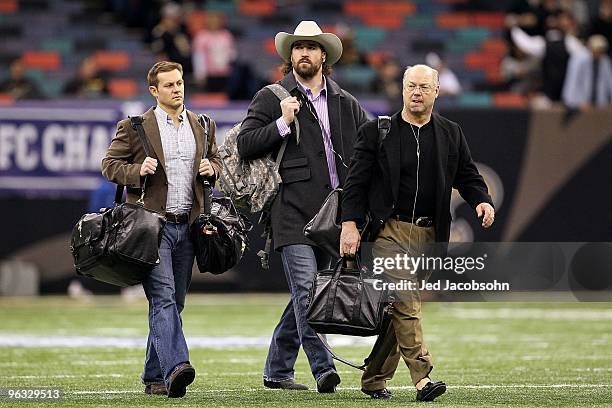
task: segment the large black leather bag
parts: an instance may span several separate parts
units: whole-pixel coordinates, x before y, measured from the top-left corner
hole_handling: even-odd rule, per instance
[[[339,334],[357,336],[371,336],[380,334],[388,303],[387,292],[383,290],[377,290],[373,284],[373,279],[369,279],[362,270],[358,260],[355,267],[346,267],[344,259],[339,259],[334,268],[317,272],[309,296],[309,304],[306,316],[308,322],[315,332],[325,334]]]
[[[120,203],[124,187],[117,186],[114,208],[102,208],[98,213],[84,214],[73,229],[71,239],[71,249],[77,273],[107,283],[123,287],[141,283],[152,268],[159,263],[159,246],[166,220],[163,214],[144,208],[146,181],[146,176],[141,189],[141,196],[137,203]],[[147,156],[150,156],[142,125],[142,117],[132,117],[132,126],[136,129]]]
[[[230,197],[213,197],[211,187],[208,181],[204,181],[204,206],[203,210],[194,223],[192,229],[192,235],[195,249],[197,266],[201,273],[221,274],[235,266],[240,260],[248,245],[248,233],[253,226],[248,219],[237,211]]]
[[[340,258],[339,247],[341,230],[340,217],[340,210],[342,189],[337,188],[330,192],[324,201],[321,207],[317,213],[306,225],[303,230],[304,235],[315,243],[319,247],[323,249],[335,259]]]

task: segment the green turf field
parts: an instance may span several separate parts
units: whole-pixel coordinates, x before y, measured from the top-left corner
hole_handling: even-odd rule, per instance
[[[296,379],[309,385],[312,391],[302,392],[263,389],[261,373],[267,349],[265,344],[287,300],[287,296],[235,295],[188,295],[184,324],[188,341],[201,344],[191,348],[191,360],[197,371],[197,376],[186,397],[178,400],[146,396],[138,380],[144,356],[144,339],[147,329],[145,301],[126,302],[117,297],[98,297],[91,301],[80,301],[54,297],[19,299],[0,298],[0,387],[49,387],[62,389],[65,394],[60,402],[46,404],[50,406],[100,407],[171,406],[196,407],[208,406],[335,407],[374,406],[397,407],[416,404],[406,367],[400,366],[394,380],[389,384],[396,397],[388,401],[372,401],[359,391],[359,371],[337,364],[343,383],[334,395],[319,395],[303,354],[298,359]],[[612,407],[612,303],[429,303],[424,306],[424,328],[427,342],[434,359],[433,379],[443,379],[449,386],[447,393],[431,404],[437,406],[520,407],[529,406],[560,407],[565,406]],[[338,347],[340,353],[357,360],[368,353],[368,345],[358,344]],[[0,406],[43,406],[43,402],[9,402],[0,399]],[[214,337],[233,346],[203,347]],[[25,339],[27,346],[12,346],[5,339]],[[114,343],[112,347],[92,347],[104,341]],[[238,345],[250,341],[255,342],[255,347]],[[42,348],[40,341],[52,341]]]

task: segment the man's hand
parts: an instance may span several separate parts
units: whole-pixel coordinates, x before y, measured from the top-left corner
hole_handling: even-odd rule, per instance
[[[341,257],[347,256],[351,257],[355,256],[360,244],[360,235],[355,222],[353,221],[346,221],[342,223],[342,227],[340,241],[340,246],[339,251]]]
[[[214,169],[208,159],[203,159],[200,161],[199,170],[199,174],[202,176],[211,177],[215,175]]]
[[[150,174],[154,174],[156,170],[157,164],[157,160],[153,158],[149,157],[146,157],[140,168],[140,176],[144,176]]]
[[[483,217],[482,222],[482,226],[485,228],[489,228],[493,224],[495,217],[495,211],[493,207],[488,203],[480,203],[476,208],[476,212],[478,217]]]
[[[282,117],[285,122],[288,126],[294,121],[296,115],[299,111],[300,105],[296,97],[291,96],[284,99],[280,101],[280,105],[282,112]]]

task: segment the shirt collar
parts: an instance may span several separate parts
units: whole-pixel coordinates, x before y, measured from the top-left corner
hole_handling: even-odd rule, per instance
[[[299,80],[296,75],[295,78],[298,85],[301,89],[308,97],[312,99],[313,98],[313,94],[310,88],[307,87],[299,81]],[[327,93],[327,85],[325,75],[323,75],[323,85],[321,90],[319,94],[319,97],[321,94],[326,95]]]
[[[172,119],[169,114],[165,111],[158,105],[157,105],[155,109],[155,113],[157,117],[166,123],[170,124],[174,124],[173,123]],[[185,122],[186,116],[186,109],[184,105],[183,104],[183,109],[179,116],[179,121],[181,124]]]

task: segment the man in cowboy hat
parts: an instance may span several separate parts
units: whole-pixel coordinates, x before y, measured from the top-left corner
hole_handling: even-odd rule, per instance
[[[342,186],[347,173],[348,160],[351,156],[358,129],[367,119],[366,114],[354,97],[342,89],[329,77],[331,66],[342,56],[341,40],[335,34],[323,33],[315,21],[302,21],[292,34],[281,32],[275,36],[276,50],[285,62],[283,68],[286,76],[278,82],[293,95],[281,101],[268,89],[264,88],[257,93],[249,107],[238,137],[238,148],[240,156],[245,159],[254,159],[278,151],[284,140],[289,140],[279,169],[283,183],[271,209],[271,222],[275,250],[280,252],[291,295],[290,300],[273,334],[264,371],[264,385],[269,388],[304,390],[309,388],[294,381],[294,365],[301,344],[308,359],[320,393],[333,393],[340,380],[330,354],[305,319],[308,294],[316,271],[329,266],[331,257],[303,235],[303,227],[318,211],[327,195],[334,189]],[[294,121],[297,116],[300,124],[299,141],[296,137]]]

